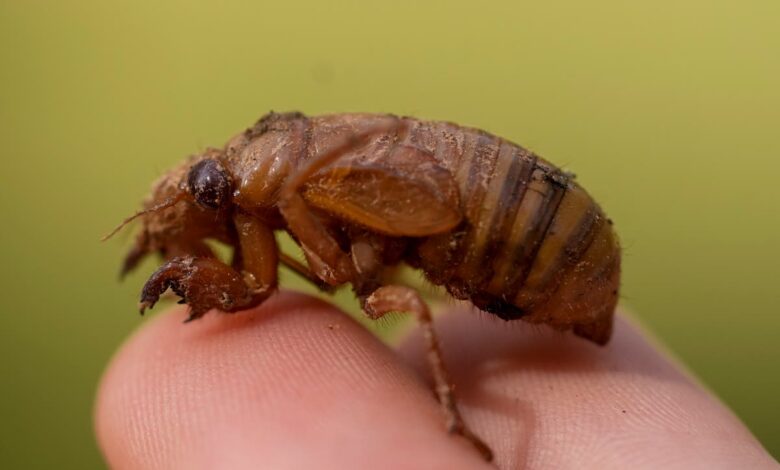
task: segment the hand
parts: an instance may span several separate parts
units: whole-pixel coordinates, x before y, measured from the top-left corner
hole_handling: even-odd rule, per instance
[[[251,312],[229,315],[210,315],[184,326],[185,310],[179,307],[146,323],[117,354],[101,383],[96,411],[97,437],[110,466],[119,469],[288,469],[491,469],[464,440],[446,434],[441,413],[424,377],[428,377],[420,341],[413,337],[396,353],[338,310],[318,300],[283,292]],[[613,341],[603,349],[578,338],[517,322],[509,324],[480,313],[459,311],[437,317],[436,325],[464,416],[472,429],[494,449],[498,468],[583,469],[638,468],[778,468],[776,463],[728,409],[686,374],[627,320],[618,318]]]

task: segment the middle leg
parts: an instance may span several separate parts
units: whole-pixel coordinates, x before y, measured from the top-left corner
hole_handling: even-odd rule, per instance
[[[371,136],[392,131],[398,124],[397,123],[380,125],[346,139],[334,148],[312,158],[288,179],[282,188],[278,204],[281,213],[287,223],[290,230],[302,248],[311,272],[328,284],[334,286],[355,280],[357,274],[349,253],[342,250],[337,241],[309,207],[299,191],[308,179],[318,171],[366,144]]]
[[[324,282],[309,269],[310,268],[293,257],[281,251],[279,253],[280,263],[309,282],[322,291],[327,293],[331,293],[334,291],[334,287]]]

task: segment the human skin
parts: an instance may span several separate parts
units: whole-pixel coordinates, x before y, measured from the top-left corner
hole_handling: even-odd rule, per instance
[[[333,306],[302,294],[280,293],[255,309],[233,315],[210,314],[200,320],[184,326],[185,308],[177,307],[145,323],[116,354],[100,384],[96,407],[97,439],[110,467],[120,469],[267,469],[307,468],[330,469],[491,469],[465,440],[446,434],[442,415],[428,384],[422,344],[414,334],[394,351]],[[507,323],[460,306],[437,317],[436,325],[463,413],[471,428],[493,447],[498,469],[723,468],[780,468],[747,429],[727,408],[678,366],[635,325],[618,314],[613,340],[604,348],[572,336],[517,322]]]

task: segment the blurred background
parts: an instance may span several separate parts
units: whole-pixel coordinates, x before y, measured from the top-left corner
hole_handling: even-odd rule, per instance
[[[612,1],[492,2],[243,2],[1,1],[0,6],[0,140],[2,144],[0,258],[0,466],[7,468],[101,468],[103,464],[92,435],[91,410],[96,385],[106,363],[125,337],[142,323],[136,312],[137,292],[155,264],[150,262],[120,285],[115,274],[130,235],[99,244],[99,237],[137,208],[151,181],[186,155],[223,142],[269,110],[299,110],[310,114],[350,111],[392,112],[477,126],[516,141],[572,171],[614,219],[625,246],[624,304],[740,416],[775,457],[780,456],[780,210],[780,137],[780,3],[775,0],[738,2],[705,0],[637,2]],[[288,274],[286,284],[295,287],[300,283]],[[354,309],[347,294],[338,301]]]

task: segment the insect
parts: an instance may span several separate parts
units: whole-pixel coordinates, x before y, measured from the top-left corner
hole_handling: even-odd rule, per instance
[[[450,123],[376,114],[342,114],[312,117],[295,112],[267,114],[220,149],[211,148],[175,167],[155,183],[143,209],[117,228],[140,216],[144,224],[122,266],[122,273],[130,272],[147,254],[157,253],[167,261],[144,284],[140,304],[142,314],[169,288],[190,306],[189,322],[214,309],[230,313],[259,305],[277,289],[278,264],[285,265],[323,289],[350,283],[367,316],[376,319],[393,310],[414,313],[425,336],[436,393],[447,417],[447,430],[470,440],[488,461],[493,453],[463,422],[443,363],[428,307],[413,288],[391,283],[388,276],[390,268],[401,263],[420,269],[433,284],[444,286],[451,295],[506,320],[520,319],[569,331],[602,345],[609,340],[618,293],[621,251],[610,220],[571,176],[521,146],[479,130]],[[279,251],[273,233],[286,230],[303,250],[306,264]],[[205,241],[212,238],[235,248],[231,265],[218,260]]]

